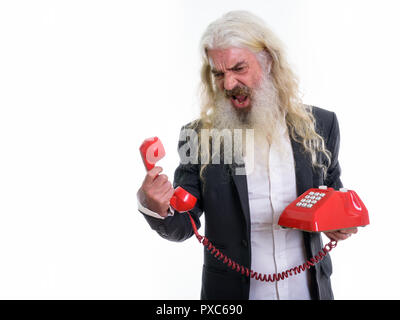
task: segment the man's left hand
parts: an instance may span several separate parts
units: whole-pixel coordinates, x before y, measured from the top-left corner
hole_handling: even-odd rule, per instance
[[[333,240],[338,241],[348,239],[352,234],[356,234],[358,232],[358,228],[350,228],[348,229],[338,230],[334,231],[324,232],[327,237],[332,241]]]

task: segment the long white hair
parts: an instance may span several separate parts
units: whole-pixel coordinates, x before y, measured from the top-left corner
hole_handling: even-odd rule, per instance
[[[278,103],[291,137],[296,141],[302,144],[304,148],[310,155],[313,167],[320,167],[325,175],[330,164],[331,154],[326,148],[324,140],[315,130],[315,119],[311,111],[311,107],[303,104],[299,95],[298,80],[290,68],[285,56],[282,44],[260,18],[246,11],[233,11],[227,13],[209,25],[201,38],[200,47],[202,60],[200,92],[201,96],[201,106],[200,117],[202,129],[211,129],[213,125],[212,116],[217,107],[216,101],[218,92],[212,76],[208,50],[215,49],[225,49],[233,47],[250,49],[260,59],[265,56],[270,62],[269,77],[276,91]],[[207,164],[203,164],[200,171],[201,176]],[[210,154],[208,149],[200,151],[208,154],[208,160]],[[321,156],[325,157],[325,161],[321,160]]]

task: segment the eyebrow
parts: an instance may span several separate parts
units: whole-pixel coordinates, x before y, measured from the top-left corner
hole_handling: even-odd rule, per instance
[[[230,71],[240,68],[243,64],[245,64],[247,63],[243,60],[244,61],[241,61],[235,64],[232,68],[231,68],[226,69]],[[214,75],[215,74],[220,73],[220,71],[213,68],[211,71]]]

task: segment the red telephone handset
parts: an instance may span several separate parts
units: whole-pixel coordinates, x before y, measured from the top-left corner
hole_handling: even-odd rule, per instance
[[[319,189],[310,189],[290,204],[283,212],[278,223],[281,226],[287,228],[295,228],[312,232],[317,232],[362,226],[369,224],[368,212],[361,200],[355,192],[342,189],[339,191],[324,186]],[[198,240],[209,252],[213,256],[233,270],[254,279],[262,281],[271,282],[279,281],[302,272],[314,266],[321,261],[332,249],[336,247],[337,242],[333,240],[323,247],[319,253],[303,264],[292,268],[282,272],[268,275],[259,273],[237,263],[226,256],[218,249],[205,237],[200,235],[193,219],[189,212],[195,206],[197,199],[192,195],[181,187],[177,187],[170,201],[170,205],[178,212],[187,212],[194,232]],[[145,140],[140,147],[140,150],[144,164],[147,170],[154,168],[156,162],[165,156],[165,151],[161,142],[156,136]]]
[[[163,158],[166,154],[163,146],[161,142],[158,137],[154,137],[145,140],[140,147],[140,152],[145,166],[148,171],[155,167],[156,162]],[[197,199],[192,195],[181,187],[177,187],[173,195],[170,200],[170,204],[173,209],[181,213],[189,211],[193,209],[196,203]]]

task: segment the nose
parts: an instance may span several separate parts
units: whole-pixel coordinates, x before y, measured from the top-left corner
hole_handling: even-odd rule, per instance
[[[238,83],[233,74],[227,73],[225,74],[224,83],[224,89],[227,90],[232,90]]]

